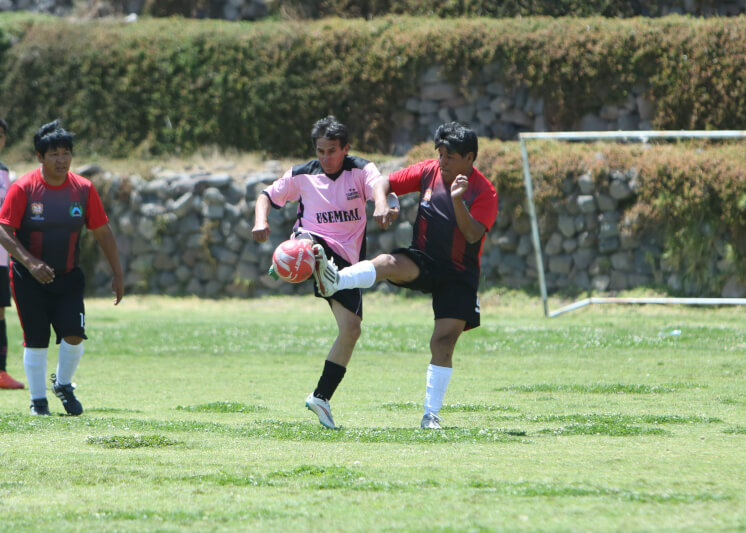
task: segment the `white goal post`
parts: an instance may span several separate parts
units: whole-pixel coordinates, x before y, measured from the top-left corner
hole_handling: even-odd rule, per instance
[[[584,141],[625,139],[630,140],[638,140],[644,143],[653,138],[669,138],[740,139],[746,139],[746,131],[733,130],[691,131],[673,131],[662,130],[658,131],[609,131],[587,132],[524,132],[519,134],[519,139],[523,165],[524,182],[531,228],[531,235],[536,261],[536,266],[545,317],[551,318],[592,304],[669,304],[692,305],[746,305],[746,298],[643,298],[592,297],[577,301],[554,311],[549,311],[546,282],[538,223],[534,201],[533,186],[526,144],[527,140],[549,140]]]

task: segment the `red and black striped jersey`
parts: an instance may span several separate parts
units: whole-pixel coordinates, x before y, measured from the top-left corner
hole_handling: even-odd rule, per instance
[[[51,186],[42,177],[40,168],[16,180],[10,187],[0,210],[0,223],[16,229],[15,233],[21,244],[34,256],[42,260],[59,273],[65,273],[78,266],[80,231],[84,225],[92,230],[102,226],[108,222],[101,200],[93,184],[83,177],[68,171],[66,182],[59,186]]]
[[[0,205],[1,205],[6,195],[10,185],[10,181],[9,170],[7,166],[0,162]],[[8,253],[4,248],[0,247],[0,266],[8,267]]]
[[[463,200],[473,218],[486,227],[485,235],[478,242],[468,243],[457,224],[450,189],[443,182],[437,160],[426,160],[389,175],[389,181],[392,191],[399,195],[415,192],[420,192],[420,202],[414,226],[412,247],[425,253],[444,269],[452,271],[454,279],[459,279],[476,288],[478,287],[480,271],[480,260],[484,238],[497,218],[497,193],[495,188],[483,174],[474,168],[469,178],[468,187],[463,196]]]

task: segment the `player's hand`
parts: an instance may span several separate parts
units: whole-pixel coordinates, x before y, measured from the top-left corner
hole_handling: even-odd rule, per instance
[[[112,279],[112,290],[115,295],[115,300],[114,305],[118,305],[121,301],[123,297],[124,289],[124,284],[123,277],[115,275]]]
[[[373,217],[376,223],[385,230],[389,228],[391,225],[397,218],[399,214],[399,208],[393,209],[386,206],[379,209],[378,207],[374,210]]]
[[[451,185],[451,193],[452,199],[461,199],[468,187],[468,177],[460,173],[456,178]]]
[[[270,232],[270,228],[268,224],[256,224],[252,230],[252,235],[253,239],[257,242],[265,242],[268,240]]]
[[[28,269],[34,278],[38,281],[43,284],[47,284],[54,281],[55,275],[54,270],[48,265],[42,261],[38,261],[31,265]]]
[[[373,215],[374,220],[385,230],[389,228],[398,217],[400,210],[400,206],[398,198],[396,194],[391,191],[386,197],[386,203],[384,204],[377,201],[375,207]]]

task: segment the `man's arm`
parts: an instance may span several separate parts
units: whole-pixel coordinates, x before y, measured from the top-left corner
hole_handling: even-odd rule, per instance
[[[112,289],[115,295],[115,306],[123,299],[124,288],[123,273],[119,257],[116,241],[108,224],[105,224],[97,228],[92,231],[111,268],[113,274],[112,283]]]
[[[270,232],[270,228],[268,222],[268,216],[270,211],[271,205],[269,198],[266,194],[260,193],[256,201],[255,210],[255,222],[252,231],[253,239],[258,242],[264,242],[268,240]]]
[[[375,204],[375,209],[373,215],[374,220],[384,229],[388,229],[398,216],[400,210],[397,196],[391,190],[388,178],[382,176],[373,184],[373,197]]]
[[[20,242],[15,235],[15,228],[5,224],[0,224],[0,245],[10,253],[14,260],[18,261],[26,267],[35,279],[44,284],[51,283],[54,279],[54,270],[43,261],[31,255],[25,247]]]
[[[486,227],[471,216],[468,208],[463,201],[463,195],[468,186],[468,178],[463,175],[459,175],[454,181],[451,186],[451,194],[458,227],[468,243],[472,244],[479,241],[486,231]]]

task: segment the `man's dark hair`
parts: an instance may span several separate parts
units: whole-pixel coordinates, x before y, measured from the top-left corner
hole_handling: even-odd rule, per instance
[[[346,126],[338,121],[332,114],[326,117],[317,121],[312,127],[311,134],[314,150],[316,147],[316,141],[320,138],[325,138],[329,140],[339,140],[341,148],[343,148],[349,144],[349,135]]]
[[[4,119],[0,118],[0,128],[2,128],[3,132],[3,133],[7,135],[8,130],[8,126],[6,121]]]
[[[58,119],[41,127],[34,136],[34,149],[43,156],[48,150],[62,147],[69,149],[72,153],[73,147],[73,140],[74,134],[62,128]]]
[[[476,161],[478,150],[478,141],[476,133],[470,129],[456,122],[452,122],[440,125],[434,136],[435,147],[437,150],[440,146],[444,146],[449,153],[457,153],[465,157],[469,152],[472,152]]]

